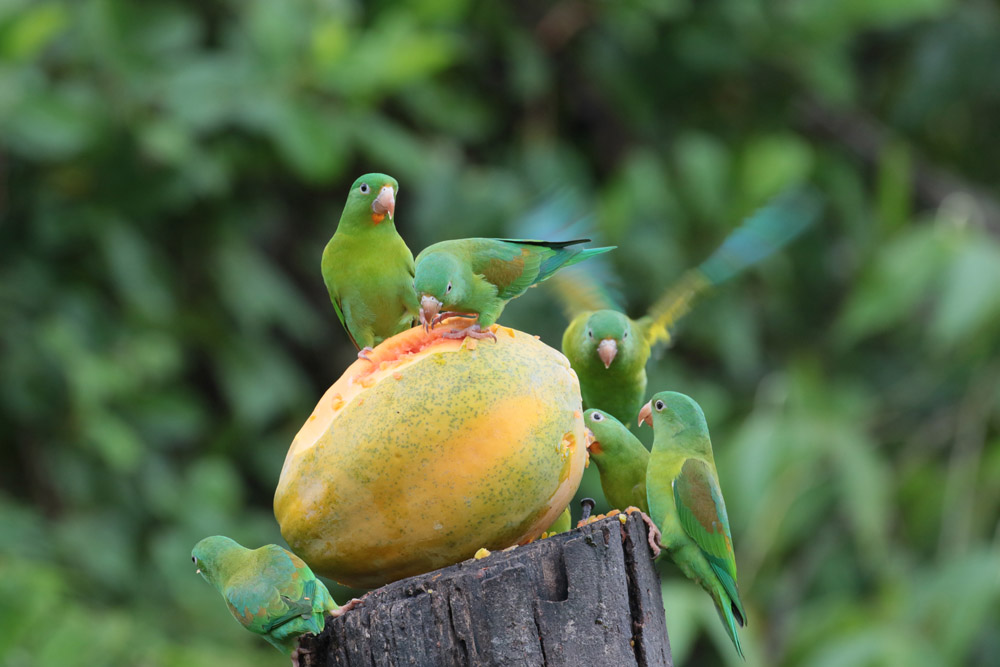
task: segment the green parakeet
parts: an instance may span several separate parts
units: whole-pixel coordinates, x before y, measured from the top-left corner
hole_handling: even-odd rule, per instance
[[[192,558],[200,574],[222,594],[232,615],[247,629],[258,634],[297,663],[297,648],[300,635],[308,633],[320,634],[325,626],[324,614],[340,615],[356,603],[338,607],[325,586],[302,560],[292,553],[274,544],[251,550],[224,536],[213,536],[202,539],[193,549]]]
[[[417,257],[414,287],[420,298],[420,321],[426,328],[432,327],[445,318],[456,315],[474,318],[474,323],[465,329],[448,332],[445,336],[457,338],[468,336],[479,338],[493,337],[493,333],[482,331],[497,320],[508,301],[522,294],[530,287],[547,279],[559,269],[613,249],[613,247],[585,249],[571,247],[589,240],[585,239],[562,242],[472,238],[440,242],[426,248]]]
[[[623,510],[633,505],[648,514],[646,478],[649,453],[636,436],[629,431],[627,427],[608,413],[590,408],[584,414],[584,423],[594,436],[588,447],[590,458],[597,466],[600,476],[601,486],[606,499],[611,507]]]
[[[393,220],[398,183],[391,177],[384,174],[373,173],[360,176],[352,186],[336,231],[324,249],[321,265],[324,280],[335,309],[352,342],[360,350],[359,357],[366,358],[366,352],[387,338],[413,326],[416,320],[418,305],[413,289],[414,264],[412,253],[396,230]]]
[[[700,585],[711,595],[728,634],[741,657],[742,652],[736,628],[745,626],[746,616],[737,586],[737,572],[729,522],[715,464],[707,424],[701,407],[690,397],[676,392],[659,392],[640,409],[639,422],[651,425],[654,431],[654,440],[646,475],[647,495],[650,515],[661,531],[660,543],[683,573]]]
[[[587,285],[580,275],[557,283],[557,287],[568,304],[572,319],[563,336],[562,349],[579,378],[584,407],[602,409],[626,424],[631,424],[644,398],[647,384],[646,365],[654,345],[670,340],[670,327],[689,311],[693,300],[708,289],[723,282],[782,247],[815,221],[821,208],[818,196],[809,191],[788,192],[758,211],[733,232],[711,256],[696,268],[688,271],[653,305],[644,317],[634,320],[624,315],[598,287]]]

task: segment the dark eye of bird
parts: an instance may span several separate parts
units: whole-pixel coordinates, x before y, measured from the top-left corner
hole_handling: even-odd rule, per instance
[[[662,400],[658,400],[655,404],[657,411],[661,411],[665,406],[664,402]]]
[[[368,184],[366,183],[362,183],[360,187],[360,191],[363,195],[368,193],[370,189]]]
[[[446,293],[450,293],[450,292],[452,289],[452,284],[453,283],[449,282],[446,288]]]
[[[628,331],[624,332],[622,338],[624,339],[628,337]]]
[[[587,333],[589,338],[593,338],[593,334],[591,330],[587,330],[589,331]]]
[[[591,418],[595,421],[601,421],[603,420],[603,416],[599,413],[594,413]]]
[[[194,556],[192,556],[192,561],[195,563],[197,563],[197,558]]]

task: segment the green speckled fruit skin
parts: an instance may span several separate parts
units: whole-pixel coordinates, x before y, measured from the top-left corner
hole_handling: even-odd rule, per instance
[[[377,371],[366,361],[356,362],[325,395],[290,447],[275,496],[275,513],[287,542],[316,572],[353,586],[372,587],[470,558],[478,548],[499,549],[536,538],[559,515],[577,489],[587,457],[579,385],[564,356],[531,336],[499,327],[496,341],[449,340],[415,329],[388,340],[373,353]]]

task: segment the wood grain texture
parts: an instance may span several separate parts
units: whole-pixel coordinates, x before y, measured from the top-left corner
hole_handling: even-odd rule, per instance
[[[511,550],[395,582],[370,593],[361,606],[336,619],[329,620],[322,635],[303,637],[301,648],[308,652],[299,659],[302,667],[478,666],[505,665],[544,667],[594,665],[670,667],[672,663],[658,578],[646,539],[646,526],[639,517],[629,517],[624,525],[617,516]]]

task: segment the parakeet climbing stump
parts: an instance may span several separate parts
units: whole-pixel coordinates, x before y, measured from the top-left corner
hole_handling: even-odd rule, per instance
[[[584,423],[594,436],[588,447],[590,458],[597,466],[604,495],[611,507],[623,510],[633,505],[648,514],[646,486],[646,476],[649,453],[636,436],[629,431],[623,424],[609,414],[600,410],[591,409],[584,412]]]
[[[662,545],[682,572],[705,589],[711,596],[724,626],[738,653],[743,655],[736,627],[745,626],[746,616],[737,586],[736,563],[727,511],[718,478],[708,428],[703,411],[693,399],[677,392],[659,392],[641,408],[638,422],[651,425],[655,433],[646,476],[647,498],[651,517],[660,529]]]
[[[336,231],[324,250],[321,264],[323,277],[338,317],[355,346],[360,350],[359,357],[366,358],[366,352],[387,338],[413,326],[417,316],[418,305],[413,289],[414,264],[412,254],[396,230],[394,223],[395,204],[398,185],[395,179],[383,174],[373,173],[361,176],[353,184]]]
[[[192,558],[200,574],[221,593],[234,618],[250,631],[260,635],[277,649],[292,657],[293,664],[297,664],[297,647],[300,636],[306,633],[319,634],[324,629],[326,612],[337,617],[353,606],[357,600],[341,608],[337,605],[324,585],[301,559],[277,545],[272,544],[251,550],[224,536],[213,536],[202,539],[193,549]]]
[[[491,337],[492,333],[481,331],[497,320],[508,301],[521,295],[530,287],[547,279],[559,269],[579,262],[614,248],[583,249],[574,247],[587,239],[562,242],[471,238],[440,242],[425,249],[417,256],[414,287],[420,300],[420,321],[426,327],[432,327],[448,316],[462,316],[475,319],[469,327],[446,334],[450,337],[471,336],[477,338]]]

